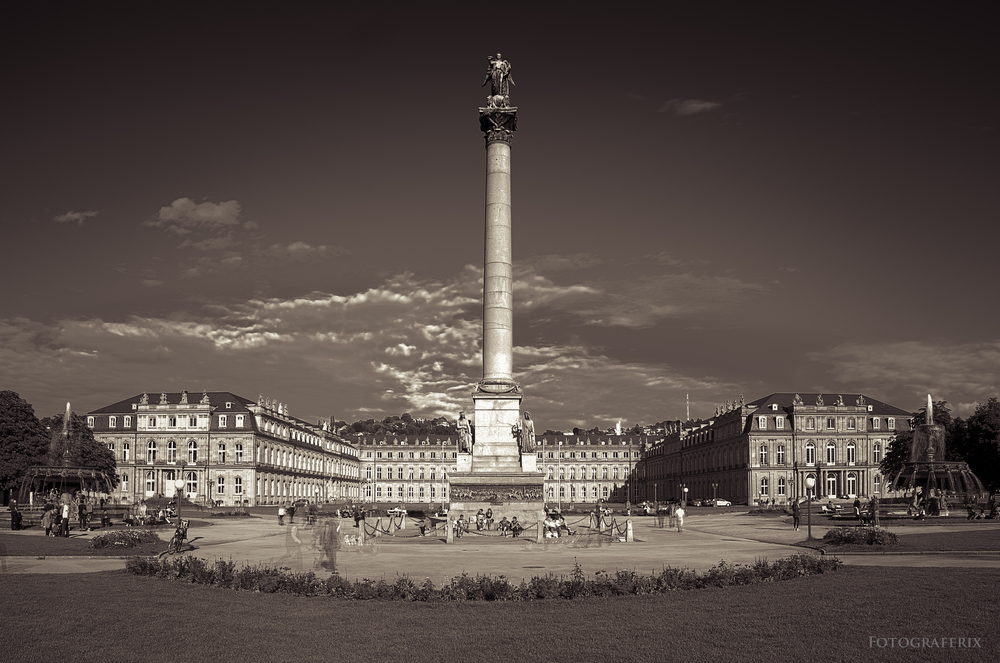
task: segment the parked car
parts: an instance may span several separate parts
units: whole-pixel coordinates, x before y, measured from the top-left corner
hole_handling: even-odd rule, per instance
[[[732,506],[732,502],[721,498],[717,498],[713,500],[708,500],[709,506],[720,507],[728,507]]]

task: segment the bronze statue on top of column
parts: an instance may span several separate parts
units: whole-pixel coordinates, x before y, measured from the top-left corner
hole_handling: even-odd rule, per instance
[[[509,87],[514,84],[510,74],[512,68],[510,63],[502,58],[498,52],[496,56],[488,56],[489,64],[487,73],[483,83],[484,87],[488,82],[491,86],[490,94],[487,98],[487,106],[480,108],[480,119],[481,129],[484,133],[487,144],[494,141],[503,141],[509,144],[516,129],[517,118],[516,114],[517,108],[510,105]]]
[[[514,84],[510,74],[512,68],[509,62],[503,59],[499,52],[496,57],[488,56],[489,64],[487,75],[482,85],[491,84],[491,93],[488,99],[488,108],[506,108],[510,106],[509,99],[509,86]]]

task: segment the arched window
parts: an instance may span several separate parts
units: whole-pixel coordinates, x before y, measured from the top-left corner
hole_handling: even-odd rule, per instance
[[[176,462],[177,450],[177,446],[176,441],[172,439],[168,441],[167,454],[167,462]]]
[[[221,443],[218,446],[218,461],[221,465],[226,463],[226,445]]]
[[[880,463],[881,455],[881,446],[877,441],[873,446],[873,463]]]
[[[592,499],[596,501],[598,498],[598,487],[596,486],[592,486],[591,491]]]
[[[128,493],[128,482],[129,478],[127,474],[121,474],[120,477],[120,489],[122,493]]]
[[[236,476],[238,477],[234,477],[234,495],[242,495],[243,489],[242,477]]]
[[[197,451],[198,449],[196,440],[189,440],[187,447],[187,460],[189,463],[193,463],[197,462]]]
[[[560,500],[565,499],[565,487],[561,485],[559,487],[559,496]]]
[[[814,465],[816,461],[816,451],[815,446],[811,441],[805,446],[806,458],[806,465]]]
[[[574,480],[576,479],[576,474],[575,467],[571,467],[570,469],[569,476],[569,480],[573,481]]]
[[[145,475],[145,490],[148,495],[152,495],[155,491],[155,476],[154,472],[148,471]]]
[[[826,449],[826,462],[829,464],[834,464],[836,461],[836,446],[832,440],[827,443]]]
[[[854,473],[849,473],[847,476],[847,489],[846,491],[849,496],[855,496],[858,494],[857,485],[857,475]]]
[[[235,463],[243,463],[243,444],[235,444]]]
[[[776,449],[776,463],[779,465],[785,465],[785,449],[784,445],[778,445]]]
[[[194,496],[197,492],[197,477],[196,473],[192,472],[188,472],[186,475],[186,493],[190,496]]]
[[[380,466],[376,467],[376,480],[381,480],[382,478],[382,468],[383,467]],[[390,472],[391,474],[391,469]]]
[[[225,495],[225,475],[217,475],[217,495]]]
[[[591,480],[597,480],[598,476],[598,468],[595,466],[591,468]]]
[[[553,500],[554,498],[554,489],[551,487],[549,487],[547,492],[547,496],[549,500]]]
[[[157,445],[155,440],[149,440],[147,446],[147,457],[146,459],[148,463],[153,463],[156,459]]]
[[[410,502],[414,500],[414,487],[412,486],[408,486],[407,493],[407,498]]]
[[[760,481],[760,493],[763,497],[769,494],[768,490],[769,488],[769,482],[767,477],[762,477]]]
[[[786,495],[786,479],[783,477],[779,477],[777,484],[777,494],[782,497]]]
[[[608,467],[603,465],[602,470],[602,479],[607,481],[608,477]]]
[[[846,450],[847,458],[847,462],[850,464],[854,464],[856,461],[856,444],[852,441],[847,444]],[[850,492],[855,492],[853,491],[847,491]]]
[[[126,442],[122,444],[122,461],[129,461],[130,444]]]
[[[565,479],[565,468],[561,467],[559,469],[559,480],[561,481]]]
[[[768,455],[768,449],[766,445],[761,445],[759,449],[760,459],[760,465],[767,465]]]

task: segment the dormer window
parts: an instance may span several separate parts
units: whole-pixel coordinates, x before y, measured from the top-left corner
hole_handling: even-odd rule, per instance
[[[226,402],[225,405],[226,409],[231,409],[233,404],[232,402]]]
[[[87,419],[87,426],[91,428],[93,428],[95,424],[95,420],[93,416],[88,416]]]
[[[872,418],[872,429],[875,430],[879,430],[880,426],[880,422],[879,418]]]
[[[774,411],[778,411],[778,404],[774,403],[770,405],[771,410]]]
[[[759,416],[758,419],[758,428],[762,430],[766,430],[767,428],[767,417],[765,416]]]
[[[775,428],[778,429],[783,429],[784,425],[784,418],[779,416],[780,417],[775,417]]]

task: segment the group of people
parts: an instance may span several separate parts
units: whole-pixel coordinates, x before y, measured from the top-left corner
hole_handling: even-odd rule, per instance
[[[46,502],[43,511],[40,522],[45,531],[45,536],[54,536],[69,537],[71,516],[75,513],[78,519],[78,530],[83,531],[90,531],[92,527],[91,523],[95,506],[93,502],[82,495],[75,499],[71,499],[68,494],[60,498],[58,503]],[[12,500],[8,508],[11,515],[11,529],[16,531],[24,529],[23,514],[19,508],[16,500]],[[110,517],[101,500],[101,526],[110,526]]]
[[[497,529],[505,539],[508,536],[519,537],[524,528],[515,515],[509,522],[505,515],[498,524]]]
[[[671,502],[666,504],[661,504],[656,507],[655,512],[657,520],[657,526],[661,529],[668,527],[672,529],[676,528],[678,532],[683,532],[683,527],[684,519],[686,512],[681,504],[675,502]]]
[[[558,538],[562,536],[569,536],[575,534],[575,531],[571,531],[566,523],[565,519],[560,512],[553,510],[547,513],[543,523],[543,532],[545,538]]]

